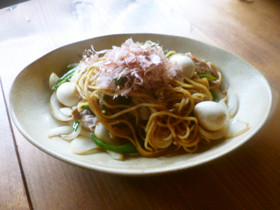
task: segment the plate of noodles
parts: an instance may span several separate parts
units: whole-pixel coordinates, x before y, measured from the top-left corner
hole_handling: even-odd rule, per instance
[[[36,60],[24,69],[15,79],[10,94],[11,116],[20,132],[34,145],[43,151],[59,159],[81,167],[114,174],[141,175],[165,173],[177,171],[193,167],[222,156],[248,141],[264,124],[268,118],[272,102],[272,93],[268,82],[258,70],[238,57],[224,50],[189,38],[156,34],[118,34],[99,37],[71,44],[57,49]]]

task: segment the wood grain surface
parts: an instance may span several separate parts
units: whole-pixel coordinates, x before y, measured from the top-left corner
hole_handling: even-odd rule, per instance
[[[28,198],[25,190],[24,183],[25,185],[24,175],[22,174],[20,162],[18,160],[18,156],[17,149],[15,143],[13,139],[13,134],[11,131],[10,122],[8,118],[5,101],[3,97],[1,78],[0,80],[0,138],[0,199],[0,209],[29,209]]]
[[[0,209],[144,209],[280,209],[280,134],[279,130],[280,108],[279,104],[280,82],[280,1],[274,0],[241,1],[237,0],[187,0],[183,1],[177,0],[169,1],[149,0],[131,1],[133,0],[83,1],[88,4],[81,4],[77,1],[55,1],[40,0],[25,2],[12,9],[0,9],[0,66],[4,97],[8,102],[10,88],[17,74],[28,64],[51,50],[72,42],[106,34],[140,32],[164,33],[189,37],[218,46],[234,53],[259,69],[268,80],[272,88],[274,100],[270,117],[264,127],[248,142],[229,154],[207,164],[177,173],[148,177],[131,177],[111,175],[85,169],[70,165],[54,158],[41,151],[28,142],[8,119],[6,112],[9,107],[0,95],[0,123],[1,127],[0,140]]]

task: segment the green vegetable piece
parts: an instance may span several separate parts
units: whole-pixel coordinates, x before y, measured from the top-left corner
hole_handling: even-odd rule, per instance
[[[119,78],[114,78],[115,84],[118,85],[124,85],[124,84],[127,80],[127,78],[125,77],[121,77]]]
[[[91,138],[95,144],[99,146],[104,149],[112,151],[123,154],[133,153],[137,153],[137,151],[133,144],[132,143],[128,143],[123,145],[114,145],[108,144],[104,142],[100,139],[98,138],[94,135],[92,135]]]
[[[80,122],[76,120],[73,124],[73,130],[76,131],[77,131],[78,128],[80,124]]]
[[[218,93],[217,95],[216,91],[212,90],[209,91],[211,92],[213,99],[213,101],[218,102],[219,102],[220,99],[219,98]]]
[[[151,47],[159,46],[158,45],[158,43],[156,43],[150,40],[148,40],[144,42],[141,42],[142,45],[148,44],[152,46]]]
[[[101,96],[102,100],[100,102],[101,109],[105,111],[107,110],[107,106],[101,102],[104,100],[105,101],[110,99],[110,98],[107,94],[103,94],[102,92]]]
[[[118,96],[115,100],[117,100],[117,103],[120,104],[127,105],[131,103],[131,97],[122,96]]]
[[[73,76],[74,72],[78,69],[77,66],[71,69],[59,79],[56,83],[52,88],[52,90],[56,90],[59,86],[67,81]]]
[[[101,104],[101,109],[106,111],[107,110],[107,106],[103,104]]]
[[[84,109],[90,109],[89,105],[82,105],[81,108]]]
[[[70,64],[66,67],[68,71],[69,70],[70,70],[78,66],[80,64],[78,63],[72,63],[74,64]]]
[[[167,58],[171,57],[173,55],[177,53],[174,51],[166,51],[165,54]]]
[[[206,78],[211,80],[215,80],[218,79],[214,76],[210,74],[199,74],[199,77],[202,78]]]
[[[109,96],[106,94],[101,93],[101,98],[104,100],[109,99]]]

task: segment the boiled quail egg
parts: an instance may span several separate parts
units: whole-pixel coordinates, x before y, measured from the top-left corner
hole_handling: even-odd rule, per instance
[[[228,114],[226,106],[224,103],[219,103],[211,101],[204,101],[195,105],[194,110],[194,114],[197,118],[199,122],[200,126],[210,131],[216,131],[224,127],[228,118]]]
[[[185,55],[181,54],[175,54],[170,58],[170,62],[171,61],[181,66],[182,74],[187,77],[190,78],[194,75],[195,71],[195,65],[191,58]]]
[[[66,82],[62,84],[58,87],[56,94],[57,100],[64,105],[67,106],[71,107],[77,104],[79,100],[78,92],[77,91],[74,85],[70,82]]]

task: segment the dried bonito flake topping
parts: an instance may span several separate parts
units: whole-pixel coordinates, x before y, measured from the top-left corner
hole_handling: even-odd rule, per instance
[[[97,86],[102,88],[111,89],[115,89],[118,95],[126,96],[133,92],[137,92],[139,88],[150,89],[168,84],[176,75],[176,73],[181,67],[168,59],[165,55],[163,49],[156,43],[147,40],[145,43],[135,42],[131,39],[127,39],[120,47],[114,46],[103,55],[105,56],[93,65],[99,68],[100,75],[98,79]]]

